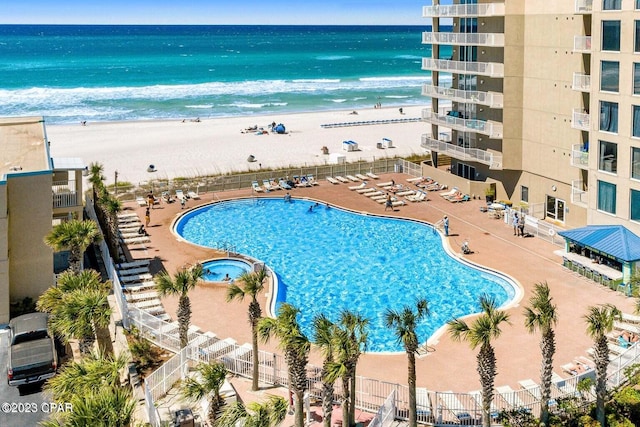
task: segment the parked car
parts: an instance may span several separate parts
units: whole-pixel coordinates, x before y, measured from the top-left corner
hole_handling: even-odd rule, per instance
[[[9,322],[10,333],[9,338],[10,347],[8,357],[7,377],[9,386],[20,386],[44,381],[54,376],[58,366],[58,359],[54,339],[48,328],[48,315],[44,313],[31,313],[16,317]]]

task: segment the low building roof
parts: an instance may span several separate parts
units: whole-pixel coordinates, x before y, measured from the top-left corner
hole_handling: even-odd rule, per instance
[[[42,171],[50,170],[44,123],[44,117],[14,117],[12,118],[0,118],[0,180],[5,180],[8,174]]]
[[[625,227],[621,225],[591,225],[585,227],[559,232],[559,235],[569,240],[625,262],[632,262],[640,260],[640,238]]]

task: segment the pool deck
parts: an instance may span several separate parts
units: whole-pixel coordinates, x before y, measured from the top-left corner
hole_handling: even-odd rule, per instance
[[[541,363],[538,334],[532,335],[525,329],[523,312],[535,283],[546,281],[550,285],[552,297],[558,308],[557,349],[553,369],[562,375],[561,365],[571,362],[575,356],[587,356],[586,350],[593,345],[586,333],[586,325],[583,317],[589,306],[612,302],[625,313],[633,313],[635,300],[575,274],[562,267],[562,260],[552,252],[561,248],[536,237],[519,238],[513,235],[513,229],[502,221],[490,218],[479,209],[487,204],[482,199],[454,204],[439,196],[437,192],[430,192],[428,202],[413,203],[385,212],[383,206],[347,188],[352,184],[333,185],[321,179],[319,186],[294,189],[289,192],[295,198],[309,198],[350,209],[376,214],[417,219],[434,223],[446,215],[450,218],[450,235],[447,239],[452,251],[475,263],[503,272],[516,280],[524,290],[524,297],[508,310],[512,325],[503,325],[501,337],[494,341],[497,363],[496,386],[507,385],[519,389],[518,381],[530,378],[538,382]],[[431,390],[464,392],[480,389],[476,365],[477,349],[472,351],[467,343],[454,342],[445,332],[433,346],[434,351],[417,360],[417,385]],[[164,268],[173,274],[177,268],[219,256],[219,252],[186,243],[172,233],[170,227],[174,219],[183,212],[179,203],[156,205],[151,212],[151,222],[148,228],[151,242],[143,246],[130,247],[132,258],[155,258],[150,267],[153,274]],[[191,323],[222,338],[231,337],[241,343],[250,341],[250,331],[247,316],[248,301],[226,303],[224,284],[197,287],[190,295],[193,314]],[[358,363],[358,375],[391,382],[406,383],[406,354],[391,355],[365,354]],[[201,194],[202,200],[188,200],[187,209],[216,200],[252,196],[251,189]],[[405,174],[386,174],[369,184],[393,179],[398,183],[407,184]],[[178,299],[169,297],[163,300],[167,312],[174,318]],[[125,210],[144,217],[144,209],[133,202],[125,204]],[[467,239],[473,254],[460,255],[460,245]],[[279,190],[268,194],[260,193],[256,197],[283,197],[285,191]],[[277,352],[276,343],[272,342],[260,348]],[[312,353],[311,362],[320,366],[321,360],[317,353]],[[265,306],[266,296],[259,301]]]

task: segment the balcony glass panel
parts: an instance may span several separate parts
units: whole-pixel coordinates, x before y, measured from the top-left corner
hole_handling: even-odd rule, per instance
[[[592,10],[592,4],[593,0],[576,0],[575,5],[575,12],[578,13],[590,13]]]
[[[573,73],[573,80],[572,89],[586,92],[590,92],[590,75],[585,74],[581,73]]]
[[[587,147],[581,144],[573,144],[572,149],[571,162],[572,166],[579,167],[583,169],[588,169],[589,161],[589,153]]]

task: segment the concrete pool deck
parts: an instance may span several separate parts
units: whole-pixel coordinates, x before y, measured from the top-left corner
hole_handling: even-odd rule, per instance
[[[519,238],[513,235],[513,229],[502,221],[490,218],[479,209],[487,204],[482,200],[472,200],[462,203],[450,203],[435,192],[429,193],[429,201],[401,206],[393,212],[384,212],[384,206],[348,189],[349,184],[333,185],[321,179],[319,186],[290,190],[291,197],[306,197],[350,209],[384,215],[412,218],[434,223],[446,215],[450,218],[450,236],[448,240],[452,251],[459,253],[462,242],[467,239],[473,254],[463,256],[471,261],[507,274],[517,280],[523,289],[524,297],[508,310],[512,325],[504,325],[501,337],[495,341],[498,374],[495,384],[520,388],[517,381],[530,378],[538,382],[540,365],[539,334],[530,335],[524,327],[523,308],[527,305],[534,284],[546,281],[550,286],[553,298],[558,307],[557,349],[553,370],[562,374],[560,366],[572,361],[576,356],[586,356],[586,350],[593,344],[586,334],[586,326],[583,317],[589,306],[608,302],[614,304],[624,312],[632,313],[636,301],[562,268],[562,259],[552,252],[560,247],[537,238]],[[465,392],[480,389],[476,365],[477,349],[472,351],[468,344],[453,342],[446,333],[433,346],[434,351],[417,360],[417,385],[431,390]],[[182,211],[179,203],[156,205],[151,212],[151,222],[148,230],[151,242],[143,246],[130,247],[132,258],[154,257],[151,267],[152,273],[165,269],[172,273],[179,267],[218,256],[219,252],[185,243],[169,230],[173,221]],[[191,323],[212,332],[221,338],[232,337],[240,343],[250,342],[250,331],[247,318],[248,301],[227,303],[225,299],[226,286],[200,286],[190,294],[193,313]],[[365,354],[359,361],[358,375],[386,381],[406,384],[406,354],[394,355]],[[188,200],[187,209],[215,200],[251,196],[251,189],[203,194],[201,200]],[[178,298],[165,298],[163,302],[167,311],[174,319]],[[377,182],[393,179],[398,183],[407,184],[405,174],[384,174]],[[126,211],[136,211],[141,218],[145,210],[133,202],[125,205]],[[282,197],[285,191],[276,191],[259,197]],[[321,359],[317,353],[312,353],[311,363],[321,365]],[[277,352],[276,343],[271,342],[261,348]],[[263,295],[260,301],[264,306],[267,298]]]

